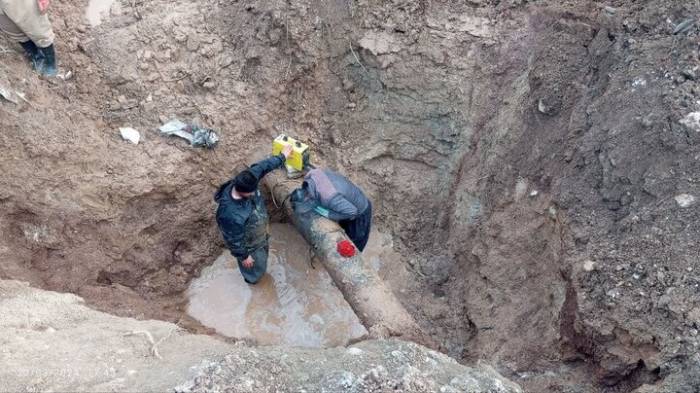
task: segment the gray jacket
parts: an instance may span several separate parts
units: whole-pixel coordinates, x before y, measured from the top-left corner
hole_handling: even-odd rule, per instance
[[[336,221],[351,220],[356,218],[366,211],[369,205],[369,201],[362,190],[345,177],[335,172],[328,169],[313,169],[306,174],[304,183],[308,196],[316,202],[320,209],[316,209],[317,212],[330,219]]]

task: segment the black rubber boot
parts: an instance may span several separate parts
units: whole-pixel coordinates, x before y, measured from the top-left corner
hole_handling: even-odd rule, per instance
[[[43,63],[43,55],[39,49],[33,41],[30,40],[26,42],[20,43],[23,48],[25,52],[25,55],[30,62],[33,69],[37,70]]]
[[[45,48],[38,48],[39,53],[43,56],[42,61],[37,67],[37,72],[45,76],[52,77],[57,76],[57,66],[54,46],[53,44]]]

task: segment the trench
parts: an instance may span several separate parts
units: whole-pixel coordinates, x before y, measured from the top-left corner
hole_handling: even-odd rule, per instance
[[[391,2],[392,7],[345,2],[276,3],[174,2],[166,13],[159,3],[94,0],[69,3],[60,16],[68,26],[84,20],[95,31],[71,36],[63,48],[75,58],[65,62],[84,70],[76,86],[32,86],[35,105],[50,105],[44,89],[69,98],[52,126],[31,123],[31,131],[18,125],[19,112],[0,119],[7,136],[9,178],[2,173],[2,278],[22,279],[47,289],[80,294],[95,308],[125,316],[169,320],[194,330],[257,343],[315,347],[344,345],[365,336],[365,330],[318,260],[312,269],[307,243],[278,215],[273,226],[273,249],[268,274],[259,286],[247,287],[224,249],[212,221],[211,190],[254,154],[269,152],[269,139],[290,128],[312,143],[318,161],[348,174],[375,199],[377,226],[365,258],[427,334],[436,338],[450,356],[466,364],[485,359],[511,378],[534,390],[578,385],[585,392],[626,391],[662,380],[658,358],[672,330],[683,325],[687,342],[692,342],[691,302],[657,313],[658,298],[675,300],[663,285],[687,281],[695,253],[669,238],[663,244],[641,243],[656,236],[633,227],[640,216],[648,228],[694,229],[690,216],[678,218],[671,193],[690,188],[679,176],[665,177],[664,173],[695,173],[677,157],[694,162],[691,146],[695,134],[682,132],[667,116],[679,111],[637,82],[659,70],[646,68],[631,76],[620,70],[635,62],[659,63],[629,48],[650,39],[646,32],[689,13],[685,8],[654,1],[666,13],[653,24],[631,13],[624,20],[588,1],[575,5],[538,2]],[[151,130],[170,114],[214,124],[224,137],[216,153],[196,151],[146,131],[144,147],[125,147],[112,130],[129,123]],[[100,129],[74,152],[73,143],[54,136],[53,129]],[[638,292],[659,294],[615,304],[605,291],[630,285]],[[690,46],[681,35],[654,44],[674,52]],[[692,97],[691,77],[673,82],[676,95]],[[37,174],[15,165],[13,159],[37,162]],[[646,273],[625,277],[632,259]],[[77,101],[90,116],[81,121],[72,110]],[[584,272],[580,264],[596,258],[598,268]],[[618,244],[653,256],[617,251]],[[616,140],[643,138],[649,146]],[[687,268],[662,261],[689,260]],[[659,281],[643,287],[640,277]],[[669,76],[682,66],[667,64]],[[668,34],[655,32],[654,39],[665,40]]]

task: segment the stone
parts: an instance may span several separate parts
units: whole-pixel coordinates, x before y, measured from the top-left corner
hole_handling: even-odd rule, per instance
[[[696,132],[700,132],[700,112],[692,112],[687,115],[687,116],[680,120],[680,124],[681,124]]]
[[[434,257],[421,260],[420,265],[420,270],[433,284],[440,285],[445,283],[449,280],[452,262],[448,257],[442,256],[434,256]]]
[[[197,40],[197,39],[192,36],[190,36],[187,41],[187,49],[192,52],[197,51],[197,48],[198,50],[200,44]]]
[[[122,138],[134,144],[138,144],[140,140],[140,133],[136,130],[130,127],[119,128],[119,130]]]
[[[696,69],[686,69],[681,72],[681,75],[685,77],[688,80],[695,81],[697,78]]]
[[[393,35],[383,32],[368,32],[359,42],[359,46],[362,48],[367,50],[376,56],[399,52],[401,48],[399,44],[396,41]]]
[[[700,327],[700,307],[695,307],[687,313],[687,318],[689,322],[693,323],[697,326]]]
[[[587,260],[583,262],[583,270],[587,272],[592,272],[590,271],[596,270],[597,266],[595,262],[591,260]]]
[[[463,32],[476,37],[487,38],[493,36],[493,30],[491,22],[488,18],[474,16],[467,14],[462,14],[457,17],[458,21],[455,25],[457,31]]]
[[[678,205],[682,208],[686,208],[694,204],[696,199],[693,195],[687,194],[683,193],[685,194],[680,194],[674,197],[674,198]]]
[[[347,353],[354,356],[358,356],[363,354],[365,352],[361,349],[356,347],[351,347],[347,349]]]

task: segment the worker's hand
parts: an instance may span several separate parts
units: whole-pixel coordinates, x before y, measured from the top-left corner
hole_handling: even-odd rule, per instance
[[[47,12],[50,5],[51,0],[37,0],[37,3],[41,14],[45,14]]]
[[[250,269],[254,266],[254,262],[255,262],[252,256],[248,256],[242,263],[242,264],[246,269]]]
[[[283,147],[282,152],[285,158],[289,158],[293,151],[293,149],[291,145],[287,145]]]

